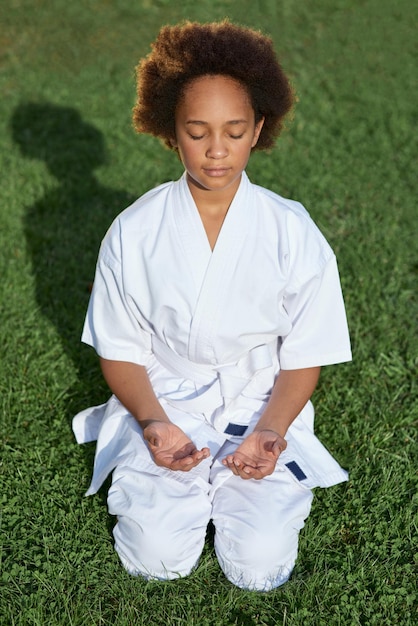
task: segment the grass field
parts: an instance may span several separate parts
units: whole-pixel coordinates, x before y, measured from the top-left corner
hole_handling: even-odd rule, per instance
[[[6,626],[163,626],[335,626],[340,625],[411,626],[418,623],[416,596],[417,533],[417,342],[416,75],[413,0],[182,0],[5,0],[0,7],[0,344],[1,443],[0,486],[1,518],[0,624]],[[299,560],[289,583],[268,595],[237,590],[222,577],[209,538],[200,565],[190,578],[170,583],[149,583],[129,577],[121,568],[112,545],[112,524],[105,507],[106,491],[85,500],[95,445],[76,446],[71,430],[71,416],[81,408],[104,401],[108,395],[94,354],[79,341],[99,243],[112,218],[147,188],[181,174],[180,163],[153,138],[135,136],[129,120],[134,99],[134,67],[163,23],[173,23],[183,18],[206,20],[227,17],[270,33],[299,96],[294,119],[272,153],[255,155],[249,167],[251,180],[304,203],[337,252],[352,337],[354,363],[325,368],[315,397],[317,434],[350,473],[350,483],[316,492],[313,510],[301,537]]]

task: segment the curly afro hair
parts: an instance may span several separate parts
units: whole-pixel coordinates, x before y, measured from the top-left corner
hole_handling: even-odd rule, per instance
[[[150,54],[137,65],[137,101],[133,111],[133,122],[137,132],[151,134],[163,140],[168,147],[172,148],[170,141],[175,138],[175,111],[187,85],[194,79],[204,75],[223,75],[231,77],[240,82],[247,89],[255,114],[255,121],[266,118],[255,150],[271,148],[282,129],[284,118],[293,105],[294,95],[288,80],[276,57],[271,39],[257,31],[225,21],[203,24],[187,21],[179,25],[162,27],[152,47]]]

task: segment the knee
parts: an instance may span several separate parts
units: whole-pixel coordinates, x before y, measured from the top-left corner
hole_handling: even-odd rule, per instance
[[[176,536],[155,528],[144,528],[132,519],[122,516],[118,520],[113,532],[115,541],[115,549],[124,567],[130,574],[143,576],[148,579],[169,580],[186,576],[192,571],[197,564],[204,544],[204,533],[190,541],[190,537],[187,532]]]
[[[291,575],[297,556],[298,541],[297,533],[293,533],[287,537],[282,535],[277,531],[271,534],[260,529],[256,531],[245,525],[237,534],[226,533],[225,531],[217,532],[215,539],[215,548],[218,560],[223,571],[228,580],[240,588],[261,591],[269,591],[285,583]]]
[[[252,591],[267,592],[279,587],[288,581],[294,568],[295,559],[281,564],[275,563],[271,569],[264,568],[252,569],[247,569],[238,564],[228,560],[223,560],[218,556],[220,566],[226,578],[235,586],[241,589]]]
[[[172,579],[188,575],[197,563],[204,545],[207,524],[210,516],[210,504],[206,494],[193,481],[187,482],[172,480],[164,480],[160,477],[119,466],[114,472],[112,484],[108,494],[108,504],[109,512],[117,517],[117,523],[114,529],[115,548],[126,570],[135,575],[140,575],[148,579]]]

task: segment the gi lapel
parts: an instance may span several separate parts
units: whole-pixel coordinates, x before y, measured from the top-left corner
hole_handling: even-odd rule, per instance
[[[198,298],[203,281],[211,258],[212,252],[197,209],[188,187],[186,179],[186,173],[182,178],[178,181],[173,188],[173,197],[172,208],[173,226],[177,232],[177,240],[187,261],[188,268],[193,278],[196,291],[193,298]],[[193,299],[192,294],[190,294],[191,301]]]
[[[248,231],[254,221],[254,204],[252,187],[245,173],[243,173],[241,183],[225,218],[214,249],[209,258],[197,301],[190,331],[189,349],[188,358],[196,362],[216,363],[216,358],[214,352],[214,345],[220,320],[225,313],[225,308],[230,288],[230,283],[233,278]],[[196,208],[195,214],[200,222],[200,231],[205,236],[205,253],[210,247]]]

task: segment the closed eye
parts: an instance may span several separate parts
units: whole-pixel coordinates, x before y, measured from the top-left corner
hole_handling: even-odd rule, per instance
[[[190,138],[193,140],[199,140],[204,138],[204,135],[199,135],[201,136],[195,135],[193,135],[189,133]],[[229,135],[231,139],[235,139],[237,140],[242,138],[244,134],[245,133],[242,133],[238,135],[233,135],[231,134]]]

